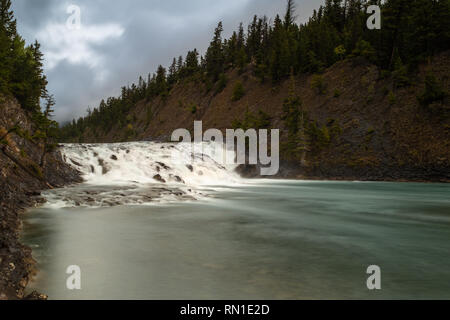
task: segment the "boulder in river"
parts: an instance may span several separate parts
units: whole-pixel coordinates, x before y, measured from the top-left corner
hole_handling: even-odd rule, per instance
[[[161,176],[161,175],[158,174],[156,175],[152,178],[160,182],[165,183],[166,183],[166,179],[165,181]]]

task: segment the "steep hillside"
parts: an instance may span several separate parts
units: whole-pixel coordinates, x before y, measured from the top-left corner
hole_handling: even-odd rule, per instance
[[[37,136],[38,133],[29,113],[23,110],[15,99],[0,97],[0,300],[24,298],[24,289],[32,274],[34,262],[31,256],[31,250],[20,243],[19,234],[21,227],[21,215],[25,209],[33,206],[41,201],[39,197],[41,190],[52,188],[79,181],[78,174],[64,163],[57,152],[44,152],[45,148],[44,141]]]
[[[172,89],[168,96],[142,100],[132,107],[126,119],[119,119],[110,130],[104,131],[97,127],[87,129],[77,141],[86,142],[108,142],[150,139],[167,139],[176,128],[192,129],[194,120],[203,120],[204,129],[217,128],[222,130],[248,122],[258,123],[259,111],[270,116],[270,128],[282,129],[282,142],[288,140],[289,131],[283,106],[292,88],[301,101],[300,109],[307,120],[305,127],[308,142],[299,155],[291,152],[292,146],[285,145],[282,152],[283,166],[279,176],[338,179],[450,181],[450,124],[448,98],[425,106],[420,104],[418,97],[424,92],[426,76],[432,74],[443,91],[449,93],[450,52],[445,52],[433,58],[429,64],[421,65],[416,73],[408,79],[409,83],[402,86],[396,85],[396,76],[388,75],[362,58],[350,58],[336,63],[320,75],[305,74],[283,81],[274,87],[269,80],[263,83],[253,75],[255,66],[250,64],[241,75],[236,69],[226,74],[227,84],[221,92],[208,91],[205,84],[194,78],[179,81]],[[237,81],[242,83],[246,94],[237,101],[232,100]],[[252,169],[247,168],[243,172],[252,176]]]
[[[369,0],[327,1],[313,12],[307,22],[299,24],[294,20],[296,4],[295,0],[288,0],[284,16],[276,15],[274,19],[255,16],[245,32],[242,23],[230,38],[222,38],[223,24],[219,22],[204,56],[200,57],[196,49],[188,52],[185,59],[181,56],[166,69],[161,66],[145,80],[141,77],[138,83],[122,88],[120,96],[107,98],[85,116],[62,127],[62,141],[101,142],[147,139],[167,139],[175,128],[192,128],[194,120],[203,120],[203,128],[278,128],[282,130],[282,169],[279,176],[338,179],[449,181],[448,85],[450,2],[421,0],[387,0],[380,3],[382,29],[367,28]],[[242,166],[241,173],[251,176],[255,174],[255,168]]]

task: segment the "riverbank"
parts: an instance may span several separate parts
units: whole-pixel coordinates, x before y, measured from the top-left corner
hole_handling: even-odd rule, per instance
[[[280,165],[279,173],[272,178],[278,179],[299,180],[352,181],[366,181],[389,182],[412,182],[435,183],[450,183],[450,174],[447,167],[438,168],[410,167],[381,166],[379,167],[350,167],[338,166],[334,168],[326,168],[302,166],[292,163],[288,163],[284,161]],[[243,178],[269,178],[260,175],[260,165],[240,165],[236,170]]]
[[[31,115],[21,108],[16,99],[2,99],[0,106],[0,214],[0,300],[11,299],[25,299],[24,290],[33,274],[34,261],[31,254],[31,249],[23,245],[20,240],[20,231],[22,227],[22,215],[25,210],[35,206],[44,200],[39,196],[42,190],[51,189],[82,181],[78,173],[64,162],[59,152],[43,152],[48,147],[36,136],[37,130],[31,119]],[[44,298],[45,296],[34,293],[30,298]]]
[[[0,300],[31,299],[46,299],[45,295],[34,292],[30,296],[25,296],[24,291],[28,283],[34,275],[35,260],[33,259],[31,249],[21,243],[20,234],[22,227],[22,216],[25,210],[36,206],[45,201],[40,195],[40,190],[62,187],[65,185],[78,182],[81,180],[78,173],[64,163],[58,152],[48,156],[48,163],[44,170],[44,178],[41,180],[36,179],[24,172],[14,172],[18,175],[9,175],[7,179],[2,179],[0,183],[0,217],[1,221],[0,228]]]

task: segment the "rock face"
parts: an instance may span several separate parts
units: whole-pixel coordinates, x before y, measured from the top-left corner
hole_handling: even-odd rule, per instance
[[[24,290],[32,275],[34,263],[31,254],[31,249],[21,244],[19,240],[19,234],[21,227],[21,214],[25,209],[33,206],[43,200],[39,198],[40,190],[62,186],[69,183],[79,182],[81,179],[76,171],[62,161],[61,156],[58,151],[44,155],[44,147],[43,142],[32,138],[35,132],[34,124],[30,120],[30,115],[26,113],[14,99],[7,99],[0,96],[0,299],[24,299]],[[29,298],[46,297],[35,293]]]

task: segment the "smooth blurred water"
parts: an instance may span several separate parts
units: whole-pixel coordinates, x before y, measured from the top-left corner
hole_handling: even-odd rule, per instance
[[[202,201],[148,206],[124,206],[108,208],[37,209],[27,214],[24,241],[32,247],[40,271],[35,281],[29,286],[48,294],[50,299],[375,299],[450,298],[450,186],[441,184],[330,182],[277,181],[262,181],[248,186],[216,188],[211,199]],[[80,265],[82,274],[82,291],[70,291],[66,289],[66,268],[70,265]],[[371,265],[380,265],[382,274],[382,290],[369,291],[366,286],[366,268]]]

